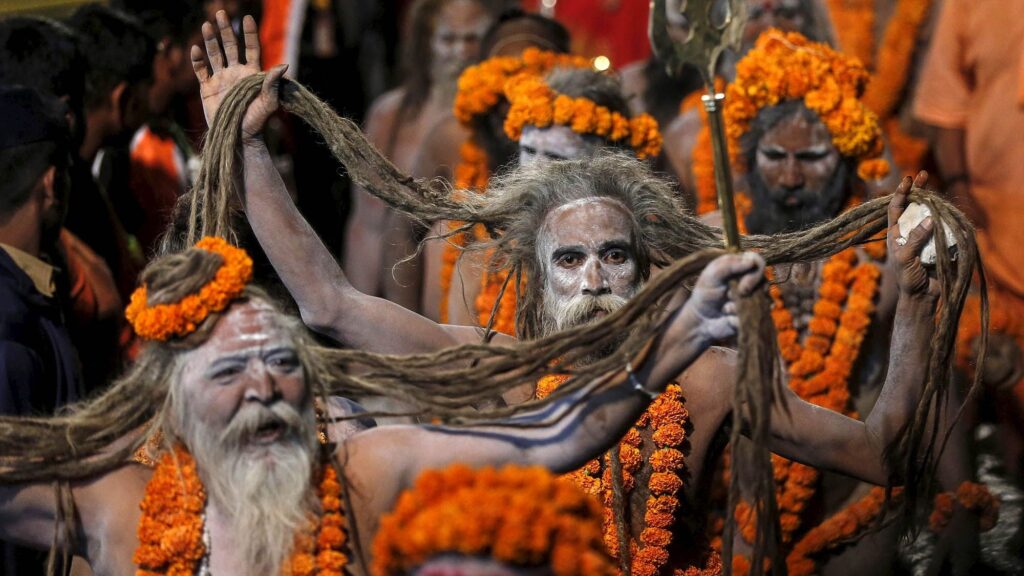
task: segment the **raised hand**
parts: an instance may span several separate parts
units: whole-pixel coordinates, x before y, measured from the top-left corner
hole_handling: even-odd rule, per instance
[[[226,13],[222,10],[216,13],[217,29],[207,21],[202,26],[206,57],[200,46],[192,46],[191,57],[193,68],[200,85],[200,92],[207,124],[211,124],[225,95],[242,79],[260,72],[260,47],[256,21],[250,16],[245,16],[242,22],[245,62],[240,62],[238,41]],[[255,135],[261,131],[266,119],[277,107],[277,86],[287,67],[283,65],[271,70],[260,96],[250,107],[242,128],[246,134]]]
[[[748,296],[761,286],[764,280],[764,272],[765,262],[761,256],[751,251],[740,254],[726,254],[712,261],[702,272],[697,281],[690,297],[680,314],[692,323],[692,328],[700,340],[709,344],[733,338],[738,334],[739,326],[736,303],[732,299],[737,296]],[[735,281],[735,294],[730,294],[730,283]]]
[[[939,294],[939,282],[931,276],[921,262],[920,252],[932,236],[933,224],[931,217],[927,218],[914,228],[905,239],[901,235],[898,222],[909,203],[909,193],[913,187],[921,188],[926,185],[928,178],[927,172],[921,170],[913,180],[908,177],[904,178],[893,195],[888,208],[888,222],[887,241],[891,265],[895,266],[901,295],[918,298],[935,299]]]

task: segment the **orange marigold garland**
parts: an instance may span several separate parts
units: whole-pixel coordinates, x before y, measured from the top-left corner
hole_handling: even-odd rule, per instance
[[[626,141],[640,159],[657,156],[661,151],[662,139],[656,120],[647,113],[629,118],[585,98],[576,98],[556,93],[539,76],[521,75],[505,83],[505,95],[511,106],[505,120],[504,127],[506,133],[513,141],[518,141],[526,125],[544,128],[554,125],[566,126],[580,134],[597,136],[614,143]]]
[[[545,51],[532,47],[527,49],[518,57],[493,57],[466,69],[459,78],[457,92],[454,105],[454,113],[457,119],[466,126],[470,125],[475,118],[488,112],[501,101],[504,96],[505,83],[518,74],[542,75],[556,67],[590,68],[593,61],[584,57]]]
[[[133,561],[139,568],[135,574],[142,576],[194,574],[200,562],[209,552],[203,542],[206,495],[193,458],[183,446],[177,445],[161,457],[148,483],[140,506],[142,513],[137,531],[139,545],[133,556]],[[341,496],[341,486],[333,466],[325,461],[317,488],[321,511],[314,537],[304,534],[296,536],[295,549],[286,570],[293,576],[332,575],[341,576],[349,558],[343,553],[347,540]]]
[[[636,477],[647,465],[648,493],[644,513],[644,525],[638,541],[629,542],[632,560],[631,573],[637,576],[654,576],[660,573],[667,562],[681,505],[680,494],[686,479],[684,448],[687,438],[686,428],[689,416],[685,406],[681,388],[672,383],[650,406],[619,443],[619,454],[623,477],[623,490],[627,495],[636,488]],[[580,469],[565,475],[577,486],[601,500],[604,505],[604,542],[613,556],[618,557],[621,545],[614,519],[610,457],[607,453],[603,458],[590,461]],[[714,576],[722,573],[721,560],[717,553],[709,549],[700,554],[704,565],[674,571],[675,576]],[[544,377],[538,382],[536,393],[537,398],[547,397],[569,378],[565,374]],[[653,450],[646,463],[642,456],[642,430],[650,430]]]
[[[510,466],[501,469],[485,468],[475,471],[464,465],[456,465],[441,471],[428,471],[418,478],[414,487],[401,495],[393,511],[382,518],[374,544],[373,576],[388,576],[402,574],[435,556],[447,553],[489,557],[516,566],[534,566],[549,565],[556,576],[613,575],[617,570],[602,546],[600,504],[576,487],[539,467],[525,468]]]
[[[194,331],[210,314],[222,311],[243,292],[252,277],[253,262],[245,251],[229,244],[223,238],[207,237],[199,241],[194,247],[222,256],[223,263],[212,280],[202,287],[198,293],[189,295],[175,303],[149,306],[146,285],[141,286],[134,291],[125,312],[126,317],[140,337],[150,340],[165,341],[170,338],[184,336]]]

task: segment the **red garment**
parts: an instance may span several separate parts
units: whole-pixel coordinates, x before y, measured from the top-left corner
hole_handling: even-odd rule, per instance
[[[650,58],[651,52],[647,32],[649,9],[649,2],[645,0],[556,0],[554,17],[569,29],[572,35],[574,52],[590,57],[603,55],[609,58],[613,67],[620,69],[632,63]],[[538,11],[540,0],[523,0],[524,9]]]

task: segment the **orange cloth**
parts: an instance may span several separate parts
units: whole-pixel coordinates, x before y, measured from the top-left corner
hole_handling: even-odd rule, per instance
[[[151,254],[155,249],[158,239],[165,231],[171,218],[176,200],[187,191],[188,182],[185,156],[172,137],[156,133],[148,126],[144,126],[137,131],[130,145],[130,177],[129,186],[134,197],[141,209],[141,220],[132,231],[140,243],[144,254]]]
[[[965,150],[971,193],[987,216],[988,226],[978,234],[987,272],[994,281],[1006,289],[1024,297],[1024,217],[1024,110],[1019,101],[1024,49],[1024,3],[1019,1],[987,0],[946,0],[917,89],[913,113],[925,123],[947,129],[964,129],[966,137]]]

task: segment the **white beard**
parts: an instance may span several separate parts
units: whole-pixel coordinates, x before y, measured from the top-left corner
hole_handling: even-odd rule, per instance
[[[545,308],[543,331],[547,335],[584,325],[592,322],[596,311],[603,311],[610,314],[621,308],[629,301],[625,298],[611,293],[598,296],[590,296],[579,294],[569,298],[558,298],[545,287],[544,309]],[[613,352],[628,337],[628,333],[624,333],[619,341],[600,351],[580,359],[580,364],[586,365],[602,358]]]
[[[304,416],[283,401],[268,407],[257,404],[246,405],[223,431],[213,430],[189,411],[178,413],[194,415],[177,420],[178,427],[195,460],[210,502],[228,519],[238,560],[243,563],[241,574],[280,574],[291,554],[296,535],[309,529],[318,510],[311,482],[317,447],[313,412],[310,408]],[[251,444],[250,439],[258,427],[270,421],[279,421],[287,427],[277,441],[265,446]]]

